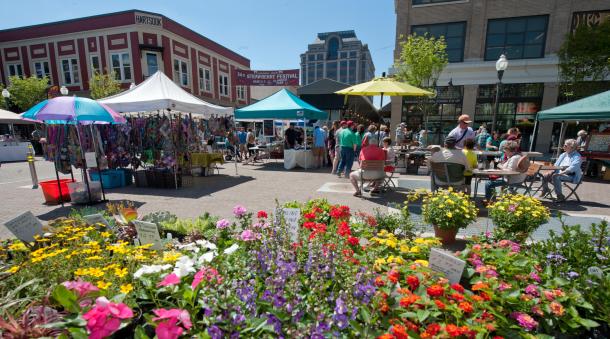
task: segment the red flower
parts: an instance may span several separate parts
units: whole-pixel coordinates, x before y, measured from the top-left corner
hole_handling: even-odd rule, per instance
[[[438,300],[434,300],[435,303],[438,308],[442,310],[445,309],[446,306],[442,301]]]
[[[486,292],[482,291],[479,294],[483,300],[488,301],[492,300],[491,299],[491,298]]]
[[[399,303],[401,307],[407,308],[418,300],[419,300],[419,296],[412,294],[411,294],[400,299]]]
[[[462,334],[462,330],[458,326],[451,324],[447,324],[445,328],[445,329],[450,336],[453,337],[458,337]]]
[[[268,217],[267,213],[263,210],[259,210],[257,214],[257,218],[266,218]]]
[[[436,323],[431,323],[433,324],[429,324],[426,330],[426,332],[432,336],[436,335],[441,329],[441,327],[440,325]]]
[[[376,277],[375,281],[375,285],[379,287],[381,287],[385,285],[385,283],[383,279],[379,276],[377,277]]]
[[[380,312],[385,313],[387,313],[389,310],[389,305],[387,303],[383,302],[382,302],[379,307]]]
[[[427,288],[427,294],[431,297],[437,297],[442,296],[444,292],[444,288],[441,285],[435,284]]]
[[[458,292],[463,293],[464,293],[464,287],[462,287],[459,283],[455,283],[451,285],[451,288]]]
[[[345,218],[349,218],[350,214],[350,211],[348,206],[340,206],[338,207],[332,206],[329,213],[332,218],[337,219]]]
[[[311,213],[306,213],[304,214],[304,218],[309,220],[314,219],[316,218],[316,214],[313,212],[309,212]]]
[[[500,336],[494,336],[493,339],[504,339],[504,337]]]
[[[419,286],[420,283],[418,277],[415,275],[409,275],[406,280],[412,291],[416,290]]]
[[[348,239],[348,243],[353,246],[355,246],[359,244],[359,239],[356,237],[349,237]]]
[[[376,338],[377,339],[394,339],[394,336],[393,335],[388,333],[385,333],[381,335]]]
[[[308,221],[303,223],[303,227],[307,229],[313,229],[315,226],[316,225],[315,222]]]
[[[337,230],[337,234],[341,236],[349,236],[351,235],[351,231],[349,226],[347,222],[344,221],[340,223]]]
[[[397,325],[393,325],[391,330],[395,337],[395,338],[400,339],[408,339],[409,337],[408,335],[405,327],[399,324],[395,324]]]
[[[396,270],[395,269],[391,269],[387,274],[388,279],[393,283],[397,283],[398,282],[400,273]]]
[[[302,242],[294,242],[291,244],[293,248],[293,250],[295,250],[301,247],[302,246]]]
[[[408,320],[403,320],[404,324],[406,325],[409,330],[416,332],[418,332],[418,326],[414,323]]]
[[[472,304],[468,302],[460,302],[458,306],[458,307],[464,311],[464,312],[469,313],[473,312],[474,309],[473,308]]]
[[[463,295],[459,293],[453,293],[448,297],[455,300],[459,302],[464,300],[464,295]]]

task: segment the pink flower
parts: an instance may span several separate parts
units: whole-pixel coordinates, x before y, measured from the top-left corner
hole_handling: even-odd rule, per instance
[[[547,300],[549,301],[553,301],[554,299],[554,293],[552,291],[548,290],[544,290],[543,293]]]
[[[223,279],[222,278],[219,274],[217,270],[213,268],[206,268],[204,267],[199,271],[195,274],[194,279],[191,285],[192,289],[195,289],[204,279],[209,282],[215,280],[214,282],[218,284],[221,284]]]
[[[252,241],[258,239],[259,235],[256,233],[250,230],[244,230],[241,234],[240,236],[241,240],[246,241]]]
[[[511,315],[519,324],[522,327],[527,331],[533,330],[534,329],[538,326],[538,322],[535,321],[532,317],[527,314],[519,312],[513,312]]]
[[[494,277],[498,277],[498,273],[493,269],[489,269],[488,271],[487,269],[486,276],[487,278]]]
[[[100,290],[95,286],[88,282],[84,281],[83,282],[80,278],[76,281],[67,281],[63,282],[63,285],[69,290],[75,291],[78,295],[79,298],[81,298],[92,292]]]
[[[525,293],[529,294],[535,297],[538,297],[539,295],[538,288],[537,286],[533,284],[529,284],[525,289]]]
[[[155,330],[158,339],[177,339],[184,332],[183,328],[177,325],[177,318],[172,318],[162,322],[161,321]]]
[[[166,286],[176,285],[176,284],[180,283],[180,279],[175,273],[171,273],[167,275],[166,275],[163,280],[159,283],[158,283],[157,287]]]
[[[235,216],[239,218],[245,215],[247,211],[246,208],[240,205],[236,205],[233,209],[233,212]]]
[[[219,229],[224,229],[231,225],[230,224],[229,220],[225,219],[221,219],[216,223],[216,227]]]
[[[537,282],[540,282],[541,280],[537,273],[535,272],[531,272],[533,273],[530,273],[529,277],[533,280]]]
[[[512,287],[512,285],[508,283],[504,282],[501,282],[498,287],[499,292],[500,291],[503,291]]]
[[[177,309],[156,309],[152,312],[158,316],[151,319],[154,321],[172,319],[176,319],[181,322],[182,326],[186,329],[191,329],[192,325],[189,314],[187,310]]]
[[[515,212],[515,211],[517,207],[516,205],[512,204],[508,206],[508,211],[511,212]]]
[[[133,314],[132,310],[124,304],[113,303],[104,297],[100,297],[96,299],[96,304],[93,308],[83,315],[83,317],[87,322],[86,328],[90,333],[89,337],[95,339],[100,339],[109,336],[113,333],[120,327],[122,318],[123,319],[133,318]]]

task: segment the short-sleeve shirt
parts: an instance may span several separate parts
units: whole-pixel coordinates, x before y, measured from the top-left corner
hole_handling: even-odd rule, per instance
[[[324,130],[320,128],[315,128],[313,138],[314,136],[314,144],[313,146],[318,148],[322,148],[325,146],[325,142],[326,134]]]
[[[344,129],[340,132],[339,141],[339,145],[342,147],[348,147],[352,148],[357,142],[356,135],[351,129],[348,128]]]
[[[243,131],[238,131],[237,134],[239,140],[239,144],[246,144],[247,138],[247,133]]]
[[[486,144],[490,144],[490,145],[494,146],[499,149],[501,142],[501,140],[500,139],[494,140],[492,136],[489,136],[487,139]],[[488,148],[487,150],[493,150]]]
[[[384,160],[386,159],[386,155],[383,149],[375,145],[370,145],[363,147],[360,153],[359,159],[362,160]]]
[[[466,157],[468,163],[472,169],[477,168],[478,161],[477,156],[477,154],[472,150],[463,149],[462,151]],[[472,176],[473,174],[471,170],[467,168],[464,172],[465,177],[466,176]]]
[[[466,131],[463,130],[458,126],[452,130],[448,135],[448,136],[452,136],[456,138],[456,140],[460,140],[456,143],[455,147],[459,149],[463,148],[464,142],[468,139],[473,139],[473,141],[475,137],[475,133],[474,131],[471,127],[467,127]]]

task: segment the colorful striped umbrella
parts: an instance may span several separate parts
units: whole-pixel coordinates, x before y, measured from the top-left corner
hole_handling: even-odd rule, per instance
[[[120,124],[126,122],[125,118],[107,106],[91,99],[87,98],[72,96],[70,97],[66,96],[45,100],[37,104],[21,115],[22,118],[43,121],[49,123],[66,123],[71,124],[78,123],[82,124],[93,123],[105,123]]]

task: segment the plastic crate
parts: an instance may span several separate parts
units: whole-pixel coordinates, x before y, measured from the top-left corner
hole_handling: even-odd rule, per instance
[[[102,182],[104,188],[117,188],[122,186],[121,174],[114,170],[106,170],[101,172]],[[98,172],[89,172],[89,175],[92,182],[100,182],[100,176]]]
[[[123,186],[128,186],[133,184],[133,172],[131,169],[127,168],[121,168],[123,169],[119,169],[119,171],[123,172]]]

